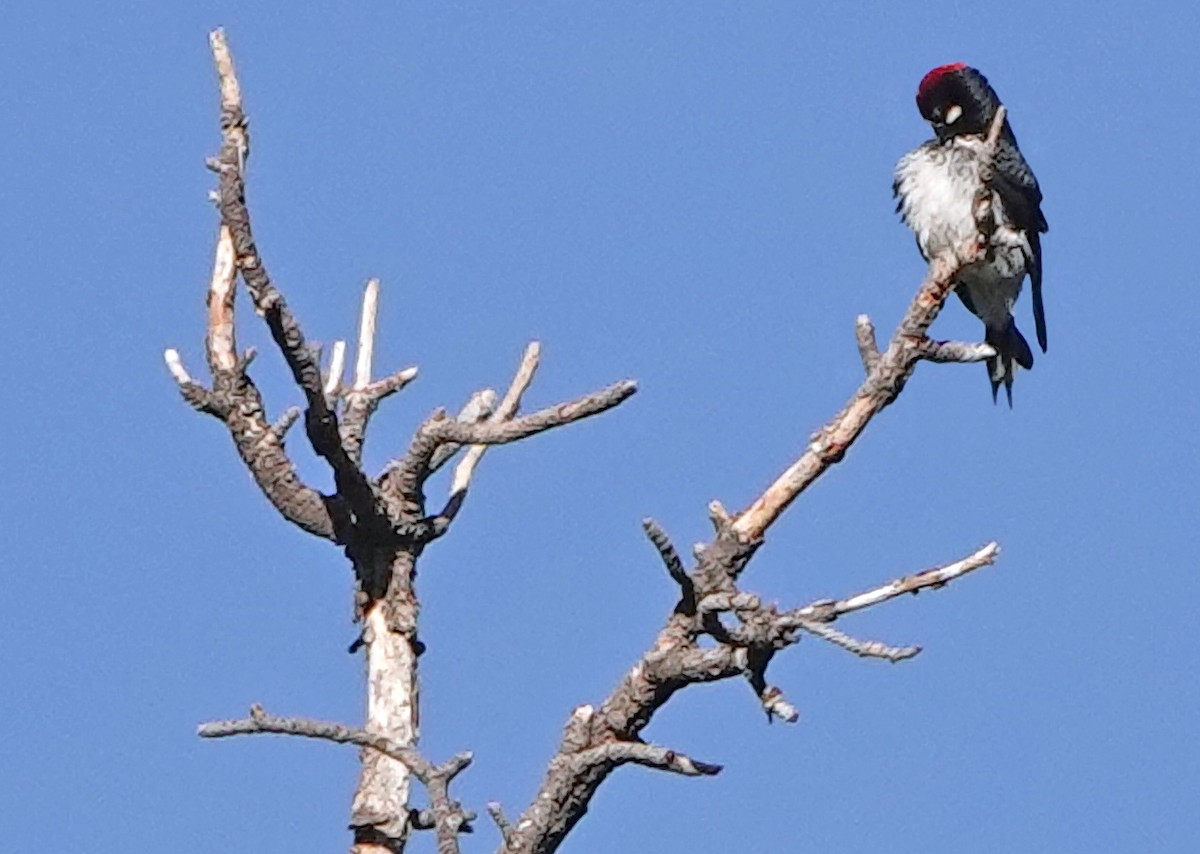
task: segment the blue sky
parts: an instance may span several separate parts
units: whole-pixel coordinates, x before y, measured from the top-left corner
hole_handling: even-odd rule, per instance
[[[227,27],[253,123],[250,204],[266,262],[316,341],[350,335],[365,278],[383,279],[379,369],[420,364],[422,377],[377,417],[366,454],[375,468],[402,449],[423,414],[507,381],[527,339],[544,342],[543,368],[527,401],[541,406],[628,375],[642,391],[615,414],[488,455],[454,533],[424,557],[423,748],[436,759],[470,748],[478,759],[456,791],[472,807],[497,798],[514,814],[530,799],[571,707],[600,700],[649,642],[673,602],[671,587],[637,524],[652,514],[684,545],[707,536],[706,502],[746,505],[859,381],[852,320],[861,311],[890,331],[924,271],[889,197],[893,162],[927,135],[911,97],[931,66],[962,59],[984,69],[1000,93],[1046,194],[1045,278],[1050,351],[1017,380],[1015,410],[992,406],[982,366],[925,366],[844,462],[775,525],[745,584],[786,606],[856,591],[1000,540],[1002,562],[957,585],[845,621],[855,634],[927,647],[916,661],[888,667],[809,641],[778,659],[771,674],[802,710],[799,726],[768,725],[744,683],[688,690],[654,721],[647,736],[727,768],[709,781],[624,769],[605,786],[563,851],[1182,852],[1200,848],[1196,601],[1200,601],[1195,359],[1196,90],[1200,17],[1193,4],[1062,3],[958,4],[642,3],[38,3],[6,4],[0,15],[5,206],[0,212],[8,402],[0,454],[5,592],[0,599],[0,834],[7,850],[141,851],[169,842],[173,852],[342,850],[356,760],[352,749],[277,739],[201,743],[196,723],[241,714],[253,700],[276,712],[358,721],[360,664],[349,655],[351,575],[339,552],[281,523],[247,478],[221,426],[184,408],[160,360],[163,347],[179,347],[195,373],[202,368],[203,302],[215,225],[202,158],[217,150],[216,96],[206,31]],[[241,342],[261,345],[254,373],[275,413],[300,399],[246,310]],[[934,327],[940,338],[977,338],[979,324],[954,302]],[[305,475],[328,489],[329,475],[294,441]],[[468,850],[493,850],[494,830],[483,820]],[[1018,320],[1032,334],[1027,295]]]

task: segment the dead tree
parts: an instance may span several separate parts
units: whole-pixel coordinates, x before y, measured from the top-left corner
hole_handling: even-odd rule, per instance
[[[367,714],[361,729],[306,719],[273,717],[256,705],[244,719],[203,724],[198,734],[211,738],[257,733],[300,735],[360,746],[363,761],[350,818],[355,854],[401,852],[411,831],[434,830],[441,854],[459,852],[459,837],[476,817],[449,794],[449,784],[472,760],[468,752],[437,765],[417,751],[419,601],[414,584],[418,560],[426,546],[448,532],[469,492],[472,475],[488,447],[524,439],[613,409],[635,393],[635,382],[624,381],[550,408],[521,415],[519,406],[539,364],[539,346],[530,343],[507,392],[499,400],[491,389],[476,392],[455,418],[438,409],[420,424],[406,451],[373,477],[362,468],[362,444],[375,407],[417,377],[415,367],[372,380],[378,282],[366,285],[352,379],[345,383],[345,345],[333,345],[325,368],[270,276],[254,239],[245,197],[244,168],[251,147],[241,93],[224,35],[219,29],[209,36],[219,78],[222,142],[218,156],[207,163],[219,180],[214,198],[221,220],[208,299],[206,354],[211,386],[193,380],[175,349],[164,356],[186,402],[224,422],[243,461],[270,502],[287,521],[344,549],[357,579],[355,609],[362,631],[351,652],[361,652],[366,663]],[[987,254],[992,226],[989,198],[980,198],[976,210],[979,238],[954,256],[937,257],[885,349],[880,350],[869,318],[857,319],[857,343],[866,376],[841,411],[812,436],[802,454],[747,509],[731,514],[716,500],[707,507],[715,532],[710,542],[695,547],[690,569],[654,520],[644,519],[644,529],[680,594],[649,649],[600,705],[579,705],[570,716],[537,796],[515,821],[507,819],[496,801],[486,807],[501,832],[500,852],[553,853],[586,811],[591,798],[612,770],[630,763],[689,776],[716,775],[722,767],[643,740],[642,734],[656,712],[686,686],[733,678],[747,679],[767,716],[794,723],[799,713],[766,675],[772,657],[807,633],[861,656],[902,662],[921,650],[853,638],[832,625],[843,616],[925,588],[936,588],[994,561],[999,547],[991,542],[966,557],[839,600],[822,600],[784,611],[741,586],[743,573],[769,528],[798,496],[843,456],[874,416],[896,400],[919,362],[975,362],[994,354],[986,344],[932,341],[926,334],[950,294],[957,269]],[[237,350],[234,315],[236,282],[239,275],[305,399],[304,411],[294,407],[272,422],[248,370],[254,354]],[[324,495],[303,482],[286,451],[285,436],[302,415],[307,441],[332,470],[336,492]],[[429,477],[457,457],[448,497],[439,510],[427,510]],[[428,807],[413,808],[410,796],[413,777],[426,789]],[[988,138],[992,145],[1003,122],[1003,107]]]

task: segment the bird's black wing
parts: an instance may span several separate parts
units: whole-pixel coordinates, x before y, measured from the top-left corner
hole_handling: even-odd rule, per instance
[[[993,186],[1000,196],[1006,211],[1016,226],[1027,233],[1031,250],[1029,272],[1038,344],[1044,352],[1048,346],[1042,294],[1042,264],[1040,235],[1049,229],[1041,209],[1042,193],[1033,172],[1014,142],[1001,138],[998,142],[994,163]]]
[[[1040,208],[1043,196],[1032,170],[1018,148],[1001,138],[997,144],[994,162],[994,187],[1000,194],[1006,209],[1017,226],[1029,232],[1045,233],[1049,228]]]

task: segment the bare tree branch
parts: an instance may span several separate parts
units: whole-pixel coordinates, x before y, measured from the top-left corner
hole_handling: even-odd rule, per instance
[[[1006,120],[1006,108],[1001,104],[994,116],[980,160],[980,187],[976,195],[973,212],[977,231],[976,252],[984,255],[988,253],[997,224],[993,207],[993,194],[990,189],[994,179],[994,159],[999,139]]]
[[[563,426],[606,411],[620,404],[636,392],[636,382],[624,381],[575,400],[504,421],[471,424],[443,418],[434,421],[426,427],[427,435],[438,443],[454,442],[460,444],[495,445],[514,442],[557,427]]]
[[[350,458],[361,464],[363,442],[370,419],[380,404],[390,396],[403,388],[417,376],[417,368],[410,367],[377,381],[371,380],[379,301],[379,281],[371,278],[364,289],[360,318],[355,369],[352,387],[345,395],[345,408],[341,425],[341,440]]]
[[[249,151],[248,127],[232,59],[222,31],[218,30],[209,35],[221,89],[221,122],[223,141],[216,163],[219,182],[218,205],[223,223],[231,234],[238,268],[258,312],[265,320],[272,337],[306,399],[305,426],[314,451],[328,462],[333,472],[338,494],[347,500],[356,518],[380,517],[379,499],[370,480],[343,446],[336,413],[327,405],[316,349],[308,344],[296,318],[270,277],[254,239],[246,201],[244,167]]]
[[[323,388],[327,399],[336,397],[341,386],[345,367],[345,358],[346,346],[345,341],[339,340],[333,343],[328,371],[326,372]]]
[[[486,804],[487,811],[497,826],[506,845],[513,839],[513,829],[499,802],[493,801]]]
[[[182,363],[182,359],[178,351],[171,349],[164,350],[164,360],[172,376],[180,386],[191,384],[195,382],[191,377]]]
[[[302,413],[299,407],[289,407],[272,425],[270,429],[278,441],[282,443],[287,433],[290,429],[300,417]]]
[[[300,718],[282,718],[269,715],[260,706],[254,705],[248,718],[205,723],[198,728],[198,735],[203,738],[218,738],[250,734],[274,734],[298,736],[360,746],[380,752],[404,764],[427,789],[431,802],[432,826],[437,832],[439,854],[458,854],[457,836],[470,819],[459,803],[450,797],[448,787],[451,780],[471,764],[472,757],[469,752],[460,753],[441,765],[435,765],[423,757],[416,749],[375,733],[330,722]]]
[[[365,389],[371,381],[374,346],[377,322],[379,287],[379,280],[374,278],[368,281],[363,296],[354,380],[354,389],[359,390]]]
[[[920,345],[920,355],[922,359],[937,363],[966,363],[983,361],[997,354],[991,345],[983,343],[944,341],[933,341],[927,340]]]
[[[166,349],[164,353],[164,360],[170,373],[177,383],[182,397],[196,410],[220,418],[224,418],[224,412],[210,391],[191,377],[184,366],[180,355],[176,349]]]
[[[187,376],[177,351],[168,349],[164,356],[185,400],[196,409],[221,419],[226,425],[241,457],[263,493],[283,517],[306,531],[327,539],[335,538],[330,508],[337,505],[303,483],[282,445],[283,431],[267,422],[261,396],[246,371],[249,360],[237,358],[234,316],[236,271],[232,234],[224,225],[219,232],[215,253],[214,267],[207,294],[208,313],[205,345],[207,362],[214,379],[211,392]]]
[[[915,594],[926,588],[938,588],[977,569],[993,564],[1000,551],[997,542],[991,542],[961,560],[903,577],[887,584],[841,600],[824,600],[796,610],[791,616],[799,620],[811,620],[830,622],[843,615],[870,607],[906,594]]]
[[[734,531],[746,542],[760,539],[769,527],[795,499],[829,468],[839,462],[873,417],[893,402],[900,393],[921,358],[921,343],[952,289],[959,264],[953,259],[942,257],[932,261],[927,275],[886,349],[875,359],[863,357],[872,366],[863,382],[841,411],[813,436],[805,452],[772,483],[763,494],[737,516],[733,524]],[[860,319],[859,328],[863,329],[867,324]]]
[[[663,529],[652,519],[648,517],[641,522],[647,536],[658,551],[669,574],[686,594],[693,592],[693,584],[684,567],[682,560]]]
[[[268,715],[260,706],[254,705],[248,718],[209,722],[201,725],[196,732],[200,737],[213,739],[252,734],[275,734],[296,736],[372,748],[405,764],[421,782],[426,782],[435,767],[414,748],[397,743],[385,736],[336,723],[304,718],[284,718]]]
[[[630,763],[687,776],[714,776],[722,770],[722,766],[695,760],[683,754],[664,747],[638,742],[611,742],[573,754],[571,761],[582,770],[597,765],[611,768]]]
[[[878,348],[875,328],[868,315],[862,314],[856,318],[856,339],[860,356],[865,373],[869,376],[875,369],[881,354]]]
[[[686,686],[741,676],[747,677],[769,719],[778,718],[794,724],[800,714],[779,687],[766,682],[766,669],[774,653],[796,643],[798,630],[808,632],[863,656],[898,661],[914,656],[919,648],[898,648],[857,640],[826,625],[842,615],[929,587],[939,587],[993,561],[998,550],[994,543],[955,563],[916,574],[842,600],[824,600],[784,613],[764,604],[758,596],[737,590],[732,580],[754,553],[728,529],[704,549],[697,568],[688,577],[696,583],[698,604],[692,612],[678,605],[650,648],[599,708],[580,706],[568,722],[558,754],[551,761],[539,792],[516,825],[503,851],[544,854],[555,850],[586,810],[587,802],[616,765],[573,759],[607,745],[635,743],[655,712]],[[723,611],[737,615],[741,626],[729,630],[707,621]],[[719,641],[716,648],[699,647],[695,638],[704,631]]]
[[[917,646],[899,647],[889,646],[877,641],[862,641],[840,631],[825,623],[798,619],[794,624],[801,629],[861,657],[879,658],[888,660],[894,663],[914,657],[921,652],[921,648]]]
[[[446,444],[463,445],[493,445],[510,443],[602,413],[619,405],[636,392],[636,383],[627,380],[570,401],[523,416],[498,419],[494,416],[483,422],[471,424],[449,418],[444,411],[439,409],[423,422],[403,458],[389,465],[380,481],[382,490],[389,495],[397,494],[406,500],[415,501],[431,471],[431,465],[439,448]],[[447,508],[436,519],[436,532],[442,532],[460,508],[466,489],[453,490]],[[462,477],[468,477],[472,470],[463,470]]]

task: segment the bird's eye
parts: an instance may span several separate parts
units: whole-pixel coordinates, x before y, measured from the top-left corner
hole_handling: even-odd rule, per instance
[[[954,124],[961,116],[963,111],[961,106],[957,105],[952,105],[946,110],[945,117],[945,124]]]

